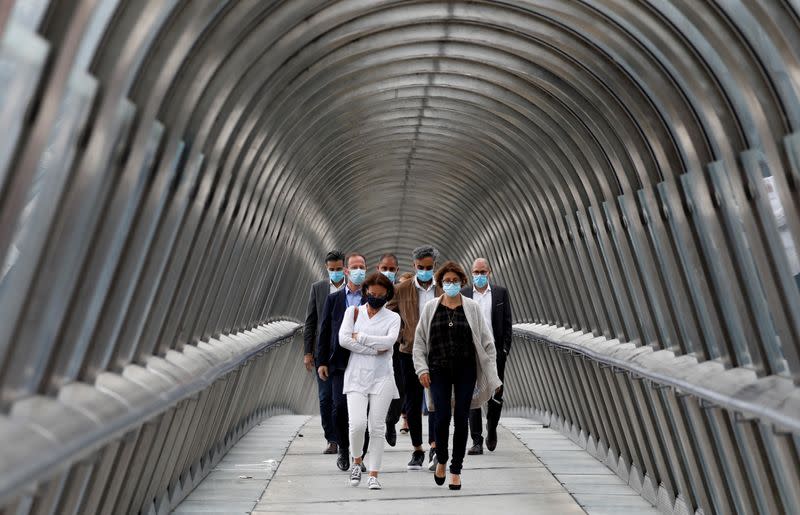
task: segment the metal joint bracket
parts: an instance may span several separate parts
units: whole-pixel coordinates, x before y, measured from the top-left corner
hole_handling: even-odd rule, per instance
[[[698,402],[700,409],[707,410],[714,409],[718,407],[718,405],[712,402],[702,398],[698,398]]]

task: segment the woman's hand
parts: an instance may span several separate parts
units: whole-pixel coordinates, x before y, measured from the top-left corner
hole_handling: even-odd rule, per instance
[[[420,382],[424,388],[429,388],[430,386],[430,377],[429,373],[423,373],[420,377]]]
[[[358,341],[358,333],[352,333],[352,336],[351,336],[353,340]]]

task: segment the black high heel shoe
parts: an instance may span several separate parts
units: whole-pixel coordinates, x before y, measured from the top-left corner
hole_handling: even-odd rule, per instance
[[[456,485],[457,484],[453,484],[451,482],[448,486],[450,490],[460,490],[462,485],[460,483]],[[460,477],[460,474],[459,475]]]
[[[445,472],[445,476],[440,477],[436,475],[436,469],[434,469],[433,477],[437,485],[441,486],[445,483],[446,475],[446,469]]]

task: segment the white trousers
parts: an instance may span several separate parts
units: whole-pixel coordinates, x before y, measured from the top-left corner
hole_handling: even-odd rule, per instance
[[[357,453],[364,447],[365,431],[369,425],[368,463],[366,464],[368,471],[380,471],[384,447],[386,424],[385,420],[393,395],[393,389],[386,384],[379,394],[364,394],[356,392],[346,393],[349,419],[349,431],[350,449]]]

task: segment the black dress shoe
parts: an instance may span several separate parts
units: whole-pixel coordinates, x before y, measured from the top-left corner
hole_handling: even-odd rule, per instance
[[[385,439],[389,446],[394,447],[396,444],[397,436],[396,429],[394,425],[391,424],[386,426]]]
[[[497,443],[497,434],[496,427],[490,427],[488,428],[486,440],[486,445],[489,451],[494,451],[496,447]]]
[[[323,454],[330,455],[339,453],[338,452],[338,447],[336,443],[330,442],[329,442],[327,447],[326,448],[323,452]]]
[[[336,463],[338,468],[343,471],[348,471],[350,468],[350,458],[349,451],[345,450],[339,450],[338,455]]]
[[[483,445],[481,444],[475,444],[467,451],[468,455],[482,455],[483,453]]]
[[[442,477],[437,476],[435,472],[434,473],[434,479],[436,484],[440,486],[442,486],[445,482],[446,476],[442,476]]]

